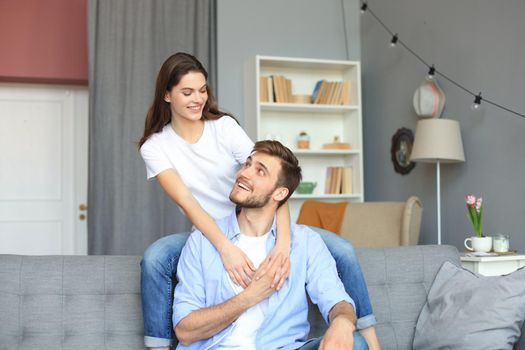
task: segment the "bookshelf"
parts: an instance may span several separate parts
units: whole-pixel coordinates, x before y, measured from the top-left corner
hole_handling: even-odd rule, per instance
[[[245,66],[245,128],[249,136],[254,140],[277,139],[294,151],[303,170],[303,181],[310,181],[318,183],[312,194],[294,194],[289,201],[292,219],[295,223],[302,203],[308,199],[333,202],[348,201],[361,203],[364,199],[362,133],[362,123],[360,74],[360,63],[355,61],[344,61],[264,56],[258,55]],[[268,99],[269,93],[261,95],[261,88],[266,89],[267,83],[263,84],[260,77],[275,77],[282,76],[291,82],[291,95],[312,95],[317,83],[324,80],[338,86],[347,81],[350,87],[344,105],[342,96],[336,103],[314,104],[285,102],[260,101]],[[352,167],[352,192],[343,194],[325,194],[327,167]],[[310,149],[297,149],[297,137],[302,130],[310,136]],[[340,142],[352,144],[350,149],[324,149],[323,144],[331,143],[336,135]]]

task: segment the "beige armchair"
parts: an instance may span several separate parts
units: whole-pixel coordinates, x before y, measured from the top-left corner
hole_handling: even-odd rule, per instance
[[[421,202],[417,197],[412,196],[405,202],[376,202],[350,203],[346,206],[340,230],[340,235],[345,238],[350,240],[355,248],[372,247],[383,247],[396,246],[417,245],[419,239],[422,213],[423,209]]]

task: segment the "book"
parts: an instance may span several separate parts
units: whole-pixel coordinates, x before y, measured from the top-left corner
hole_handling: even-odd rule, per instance
[[[332,174],[331,178],[330,189],[329,193],[331,194],[335,194],[338,186],[338,167],[332,167]]]
[[[286,101],[287,103],[291,103],[292,101],[292,81],[289,79],[285,79],[286,87]]]
[[[277,89],[277,102],[281,103],[285,103],[286,101],[286,84],[284,76],[278,75],[279,76],[275,76],[275,80]]]
[[[275,102],[276,100],[274,94],[273,82],[273,78],[274,77],[271,76],[267,77],[268,84],[267,82],[267,87],[268,93],[267,91],[268,98],[268,102]]]
[[[316,99],[319,92],[320,87],[323,80],[318,80],[320,81],[317,81],[314,87],[311,97],[311,103],[316,103]]]
[[[335,104],[335,99],[337,87],[337,82],[331,82],[330,84],[330,88],[328,96],[326,102],[326,104],[331,104],[329,105]]]
[[[284,102],[283,101],[283,97],[281,83],[281,77],[278,75],[276,75],[272,77],[273,81],[273,86],[275,98],[275,102],[280,103]]]
[[[332,167],[327,167],[326,172],[325,184],[325,188],[324,193],[326,194],[330,194],[331,185],[332,177]]]
[[[340,194],[341,192],[342,169],[342,168],[343,167],[332,167],[331,177],[329,194]]]
[[[333,90],[333,82],[327,82],[326,84],[327,86],[325,92],[322,97],[322,99],[320,102],[320,104],[328,104]]]
[[[346,79],[343,83],[342,93],[341,100],[343,105],[350,105],[350,82],[347,80]]]
[[[320,101],[324,100],[324,96],[326,95],[326,91],[328,87],[328,82],[324,80],[323,80],[319,89],[316,99],[314,103],[319,104],[323,103]]]
[[[267,77],[260,77],[259,87],[260,101],[261,102],[268,102],[268,86],[267,88],[268,81]]]
[[[342,193],[347,194],[352,194],[353,192],[352,181],[353,183],[353,168],[351,167],[346,167],[343,169],[342,188]]]
[[[343,172],[343,168],[341,167],[337,167],[337,175],[336,186],[334,192],[336,194],[341,194],[342,192],[342,186]]]
[[[341,105],[342,103],[342,96],[343,82],[337,82],[336,90],[335,90],[333,102],[334,105]]]

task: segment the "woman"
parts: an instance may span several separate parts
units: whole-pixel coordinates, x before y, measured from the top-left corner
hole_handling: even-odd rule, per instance
[[[153,104],[147,114],[144,134],[139,143],[140,152],[146,164],[148,180],[155,177],[169,197],[174,200],[188,218],[220,252],[223,263],[231,279],[244,288],[252,278],[258,278],[256,268],[243,252],[228,240],[213,221],[227,215],[235,208],[228,198],[235,179],[235,173],[251,152],[253,143],[234,119],[219,110],[207,82],[207,72],[197,58],[185,53],[177,53],[167,59],[159,70]],[[146,346],[152,348],[168,347],[172,338],[171,307],[172,276],[175,272],[180,252],[187,238],[188,234],[175,234],[160,239],[147,249],[141,262],[142,272],[141,281],[145,339]],[[358,306],[357,315],[373,336],[373,327],[368,327],[375,322],[363,277],[350,244],[332,234],[321,233],[336,260],[345,287]],[[266,259],[277,259],[281,266],[281,273],[274,280],[277,290],[281,287],[289,273],[290,223],[288,205],[283,205],[277,212],[277,243]]]

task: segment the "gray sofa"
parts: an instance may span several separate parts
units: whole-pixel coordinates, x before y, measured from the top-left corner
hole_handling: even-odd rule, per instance
[[[143,349],[142,321],[139,290],[140,256],[29,256],[0,255],[0,350],[45,349]],[[456,248],[449,246],[412,246],[406,247],[379,249],[358,249],[357,253],[363,269],[378,322],[376,327],[383,349],[411,349],[416,321],[434,277],[442,263],[447,260],[459,264],[459,256]],[[321,334],[326,326],[318,312],[311,312],[312,335]]]

